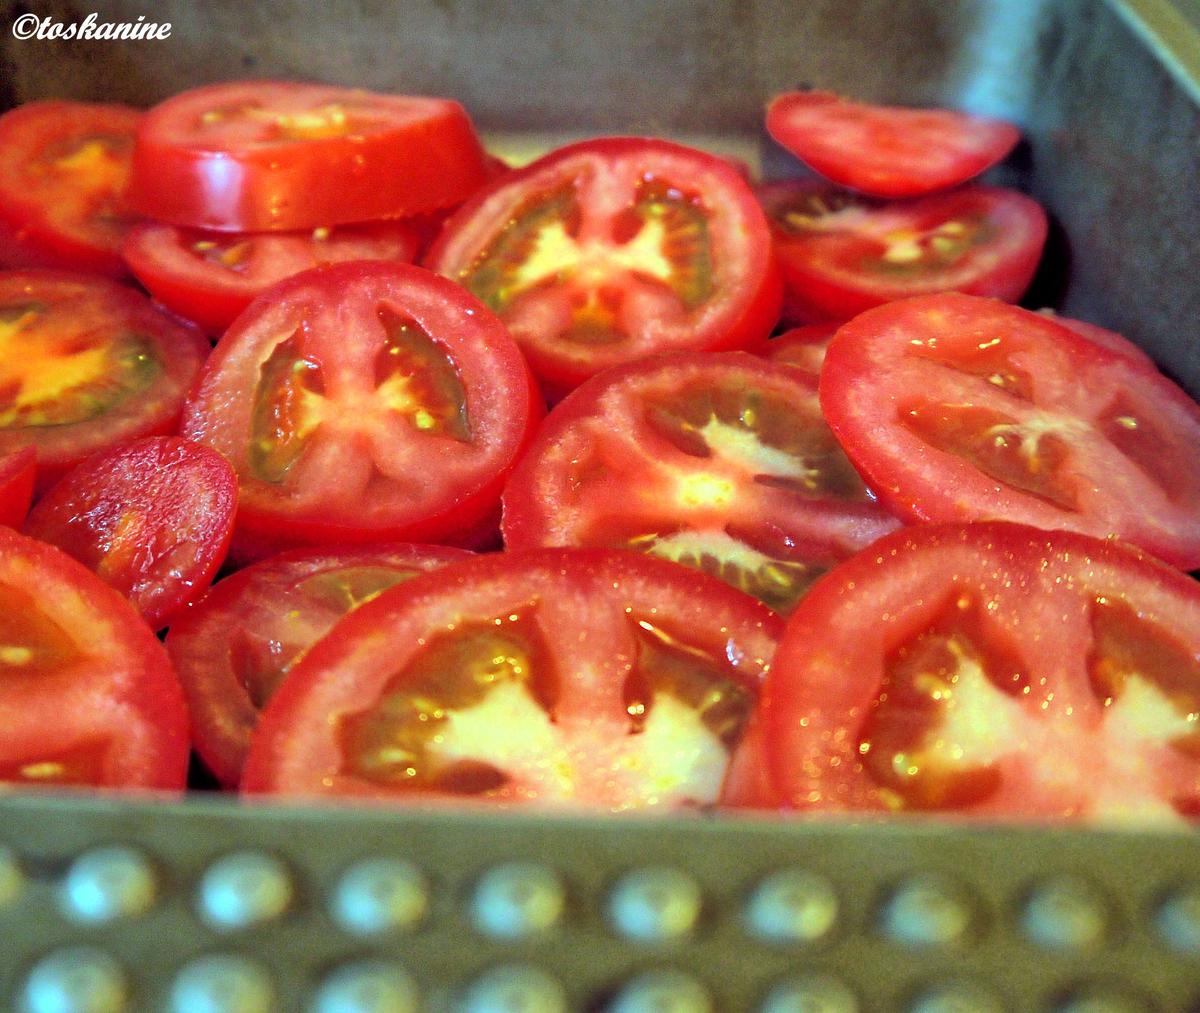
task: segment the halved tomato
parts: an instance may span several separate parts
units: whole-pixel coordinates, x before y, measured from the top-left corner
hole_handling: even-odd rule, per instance
[[[768,754],[776,779],[795,808],[825,811],[849,810],[954,812],[983,817],[1133,822],[1195,820],[1200,808],[1200,584],[1130,547],[1067,532],[1046,532],[1019,525],[992,523],[960,526],[918,526],[894,533],[825,576],[792,615],[768,678],[764,702]]]
[[[631,138],[605,138],[569,145],[493,182],[450,217],[424,262],[434,270],[463,284],[502,318],[551,392],[562,393],[603,369],[663,351],[737,349],[767,335],[778,320],[782,292],[765,219],[747,183],[729,163],[713,155],[666,141]]]
[[[36,473],[36,449],[30,446],[12,452],[0,458],[0,524],[19,529],[27,513],[32,499]]]
[[[103,279],[46,271],[0,272],[0,455],[33,445],[38,451],[38,485],[42,489],[93,452],[145,435],[170,432],[177,423],[184,397],[210,347],[202,334],[156,308],[139,292]]]
[[[217,583],[173,624],[165,641],[189,700],[195,749],[210,771],[228,788],[238,785],[250,740],[261,710],[296,662],[347,613],[378,596],[383,591],[414,576],[469,556],[466,551],[447,547],[400,544],[388,546],[299,551],[282,554],[240,570]]]
[[[720,801],[730,762],[755,711],[759,688],[775,645],[780,620],[763,606],[713,578],[631,552],[565,549],[480,556],[413,579],[389,590],[346,617],[303,657],[267,705],[247,759],[242,785],[244,792],[399,800],[449,796],[490,802],[610,810],[707,806]]]
[[[243,232],[304,229],[419,214],[459,203],[485,180],[484,154],[464,107],[448,99],[388,95],[321,84],[272,81],[222,82],[178,93],[146,112],[134,146],[130,198],[140,212],[156,220],[189,227]]]
[[[906,197],[924,195],[969,181],[1005,157],[1020,140],[1020,130],[1009,122],[951,110],[894,107],[855,102],[826,91],[788,92],[771,99],[766,116],[767,130],[775,140],[817,172],[838,185],[881,197]]]
[[[765,359],[795,368],[813,378],[818,378],[828,346],[839,326],[840,322],[826,322],[798,326],[787,330],[747,349],[748,351]]]
[[[498,319],[461,287],[424,269],[398,263],[373,261],[332,265],[298,274],[266,291],[228,330],[206,364],[183,416],[181,434],[221,451],[239,473],[240,499],[234,553],[237,558],[260,558],[282,548],[342,542],[468,539],[489,522],[494,528],[502,484],[544,409],[519,351]]]
[[[882,502],[906,519],[933,521],[1002,519],[1125,539],[1180,567],[1200,567],[1200,407],[1166,377],[1092,342],[1044,316],[996,301],[956,294],[907,299],[870,310],[840,328],[828,351],[820,379],[821,403],[830,427]]]
[[[1133,364],[1157,371],[1157,366],[1149,354],[1138,345],[1120,333],[1088,321],[1063,316],[1048,308],[1037,311],[1094,343],[1121,354]]]
[[[553,410],[504,488],[502,530],[509,549],[549,546],[601,546],[633,549],[709,572],[782,612],[788,612],[820,573],[900,523],[878,507],[821,418],[815,380],[785,366],[764,362],[744,353],[676,353],[609,370],[578,388]]]
[[[11,268],[44,267],[84,271],[119,278],[129,274],[119,252],[124,235],[135,219],[124,203],[134,137],[142,112],[131,107],[63,101],[41,101],[24,104],[0,116],[0,266]]]
[[[1025,293],[1038,266],[1047,236],[1047,218],[1039,203],[1013,190],[975,186],[906,201],[877,201],[819,183],[788,181],[762,186],[758,193],[771,223],[772,235],[787,290],[786,308],[790,321],[846,320],[873,306],[904,297],[946,291],[957,291],[1015,302]]]
[[[32,786],[85,785],[104,788],[184,789],[189,755],[188,717],[182,691],[164,648],[121,595],[59,549],[0,526],[0,756],[0,780]]]

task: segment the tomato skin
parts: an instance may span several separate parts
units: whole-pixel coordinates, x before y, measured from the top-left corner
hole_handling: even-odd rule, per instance
[[[179,93],[147,111],[139,129],[133,155],[130,199],[141,213],[156,220],[193,228],[243,232],[304,229],[420,214],[458,203],[484,180],[483,150],[463,106],[450,100],[386,95],[324,85],[276,81],[223,82]],[[305,136],[306,118],[330,111],[362,124]],[[271,120],[274,109],[290,117],[294,136]],[[256,127],[246,109],[262,110],[267,122]]]
[[[818,378],[828,346],[837,330],[846,321],[807,324],[791,328],[747,349],[751,353],[771,361],[795,368],[813,378]]]
[[[1043,309],[1038,312],[1074,332],[1094,343],[1124,356],[1134,365],[1153,371],[1157,371],[1157,366],[1153,359],[1138,345],[1119,333],[1087,321],[1062,316],[1049,309]]]
[[[16,528],[20,527],[29,509],[32,497],[36,473],[36,449],[31,446],[15,451],[0,459],[0,525]]]

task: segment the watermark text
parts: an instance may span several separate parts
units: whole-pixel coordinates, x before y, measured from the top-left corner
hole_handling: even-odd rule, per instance
[[[14,20],[12,27],[12,35],[19,40],[164,40],[170,37],[172,26],[169,22],[147,22],[145,15],[139,15],[135,21],[115,22],[100,20],[96,11],[77,22],[62,22],[49,16],[41,17],[34,13],[25,13]]]

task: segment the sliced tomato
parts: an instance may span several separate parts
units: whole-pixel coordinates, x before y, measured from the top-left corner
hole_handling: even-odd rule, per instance
[[[12,268],[45,267],[84,271],[119,278],[129,274],[119,253],[122,238],[135,219],[125,203],[134,137],[142,112],[131,107],[63,101],[41,101],[24,104],[0,116],[0,266]]]
[[[1135,822],[1179,821],[1200,815],[1200,584],[1130,547],[1067,532],[1046,532],[1019,525],[992,523],[960,526],[918,526],[893,534],[825,576],[792,616],[768,678],[763,708],[770,763],[792,806],[800,809],[953,812],[989,817]]]
[[[204,593],[224,559],[232,535],[237,499],[237,477],[225,459],[208,447],[171,436],[150,437],[98,453],[71,470],[38,501],[25,522],[25,533],[60,547],[126,596],[154,630],[166,626],[183,607]]]
[[[394,540],[436,541],[463,537],[495,516],[503,483],[543,410],[519,351],[498,319],[461,287],[412,265],[374,261],[333,265],[296,275],[268,290],[230,327],[205,366],[183,417],[182,434],[221,451],[238,473],[241,491],[234,553],[239,558],[258,558],[288,546]]]
[[[1200,408],[1170,380],[1090,341],[1046,317],[995,301],[953,293],[900,301],[868,311],[841,328],[828,350],[820,381],[821,402],[830,427],[883,503],[906,519],[940,521],[1000,519],[1123,538],[1180,567],[1200,567]]]
[[[425,260],[432,269],[463,284],[501,316],[527,356],[536,374],[557,394],[571,388],[602,369],[664,351],[740,348],[767,335],[778,320],[782,292],[765,219],[744,179],[724,159],[666,141],[630,138],[604,138],[567,146],[493,182],[452,215]]]
[[[297,661],[345,615],[389,588],[417,575],[469,556],[464,550],[440,546],[397,544],[388,546],[295,551],[279,555],[240,570],[222,580],[172,625],[165,643],[188,696],[195,749],[210,771],[227,787],[237,786],[258,714]]]
[[[790,610],[820,573],[900,523],[878,507],[822,419],[814,380],[784,366],[764,362],[744,353],[676,353],[613,369],[577,389],[553,410],[505,487],[502,529],[507,547],[590,546],[630,548],[709,572],[782,612]]]
[[[142,294],[104,279],[46,271],[0,272],[0,455],[30,446],[38,448],[38,485],[42,489],[93,452],[145,435],[170,432],[176,425],[184,398],[210,346],[201,333],[158,310]]]
[[[144,223],[132,229],[121,250],[135,276],[160,303],[214,335],[220,335],[250,302],[274,283],[305,270],[325,264],[354,260],[394,260],[411,263],[419,249],[420,237],[415,227],[403,221],[359,226],[326,227],[299,233],[230,234],[180,228],[159,223]]]
[[[812,378],[819,377],[827,349],[840,324],[836,321],[798,326],[787,330],[746,350],[764,358],[799,370]]]
[[[1063,326],[1086,338],[1094,343],[1124,356],[1133,364],[1153,370],[1157,369],[1155,362],[1141,347],[1120,333],[1087,321],[1062,316],[1047,308],[1037,311]]]
[[[178,93],[148,111],[139,129],[133,155],[130,199],[144,215],[175,225],[242,232],[304,229],[419,214],[459,203],[485,180],[484,153],[463,106],[447,99],[387,95],[329,85],[271,81],[243,81],[214,84]]]
[[[16,528],[21,526],[31,503],[36,473],[36,449],[30,446],[12,452],[0,458],[0,525]]]
[[[188,718],[183,694],[164,648],[121,595],[59,549],[0,526],[0,728],[0,781],[43,787],[62,785],[180,790],[185,786],[189,753]]]
[[[302,658],[268,704],[252,743],[241,785],[246,792],[401,800],[447,796],[500,803],[612,810],[706,806],[719,802],[731,758],[753,714],[780,622],[768,609],[712,578],[630,552],[575,549],[480,556],[422,576],[386,591],[348,616]]]
[[[766,126],[773,139],[827,179],[839,185],[881,197],[912,197],[947,189],[972,179],[1004,158],[1020,140],[1020,131],[1012,123],[951,110],[894,107],[855,102],[826,91],[788,92],[774,97],[767,108]]]
[[[819,183],[788,181],[763,186],[758,193],[771,223],[773,239],[787,290],[787,312],[791,321],[846,320],[873,306],[904,297],[946,291],[957,291],[1015,302],[1025,293],[1040,261],[1047,236],[1047,218],[1039,203],[1015,191],[978,185],[906,201],[878,201]]]

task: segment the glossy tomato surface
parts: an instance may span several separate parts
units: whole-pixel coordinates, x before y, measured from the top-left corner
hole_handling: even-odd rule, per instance
[[[751,347],[746,350],[770,361],[797,369],[812,378],[818,379],[828,346],[839,326],[839,321],[809,324],[791,328]]]
[[[483,152],[465,109],[451,100],[382,94],[327,85],[276,81],[245,81],[214,84],[178,93],[146,112],[134,146],[130,200],[145,216],[176,225],[241,232],[305,229],[424,213],[459,203],[485,179]]]
[[[425,260],[432,269],[463,284],[503,319],[539,376],[552,391],[563,392],[603,369],[662,351],[736,349],[767,335],[779,316],[781,289],[764,216],[745,180],[726,160],[670,142],[635,138],[604,138],[567,146],[493,182],[452,215]]]
[[[61,548],[127,597],[152,628],[161,629],[186,605],[203,594],[224,559],[232,534],[237,501],[237,477],[225,459],[211,448],[172,436],[156,436],[128,443],[89,457],[50,488],[30,512],[24,527],[25,533]]]
[[[815,578],[834,564],[900,524],[877,505],[821,418],[815,380],[788,368],[736,353],[676,353],[609,370],[576,390],[552,411],[505,487],[502,529],[509,549],[543,546],[598,546],[633,549],[709,572],[782,612],[790,610]]]
[[[36,449],[30,446],[12,452],[0,458],[0,524],[19,529],[27,513],[31,503],[36,474]]]
[[[767,107],[766,128],[775,140],[824,177],[841,186],[882,197],[912,197],[946,189],[970,180],[1004,158],[1020,140],[1020,131],[1010,122],[944,109],[916,109],[855,102],[826,91],[788,92],[775,97]]]
[[[1129,547],[1068,532],[1046,532],[1020,525],[990,523],[960,526],[921,525],[893,534],[830,573],[814,587],[792,617],[769,675],[763,708],[772,770],[794,807],[817,811],[925,811],[995,818],[1076,819],[1098,822],[1175,822],[1200,815],[1200,583]]]
[[[720,801],[732,756],[754,715],[760,685],[775,646],[780,620],[761,605],[713,578],[631,552],[568,549],[484,555],[411,579],[357,609],[306,654],[267,705],[247,759],[242,785],[245,792],[400,800],[450,797],[505,804],[618,811],[706,806]]]
[[[828,351],[820,379],[821,403],[830,427],[882,502],[905,519],[926,521],[1007,520],[1127,540],[1182,568],[1200,566],[1200,408],[1170,380],[1042,316],[996,301],[955,294],[901,300],[864,313],[840,329]]]
[[[1041,259],[1048,229],[1046,214],[1038,203],[1015,191],[978,185],[905,201],[878,201],[819,183],[790,181],[766,185],[758,191],[771,224],[773,239],[787,290],[787,312],[790,320],[846,320],[873,306],[905,297],[953,290],[1015,302],[1025,293]]]
[[[1155,362],[1141,347],[1120,333],[1088,321],[1062,316],[1049,308],[1037,311],[1096,344],[1123,355],[1133,364],[1153,370],[1157,369]]]
[[[240,498],[235,555],[259,558],[283,547],[340,542],[462,539],[497,512],[501,487],[543,408],[519,351],[498,319],[462,288],[423,269],[398,263],[355,262],[319,268],[287,279],[259,297],[224,335],[206,364],[183,416],[182,435],[213,447],[229,460],[239,476]]]
[[[0,526],[0,710],[0,781],[43,787],[67,785],[112,788],[183,789],[186,779],[189,751],[188,718],[182,691],[164,648],[121,595],[59,549]]]

